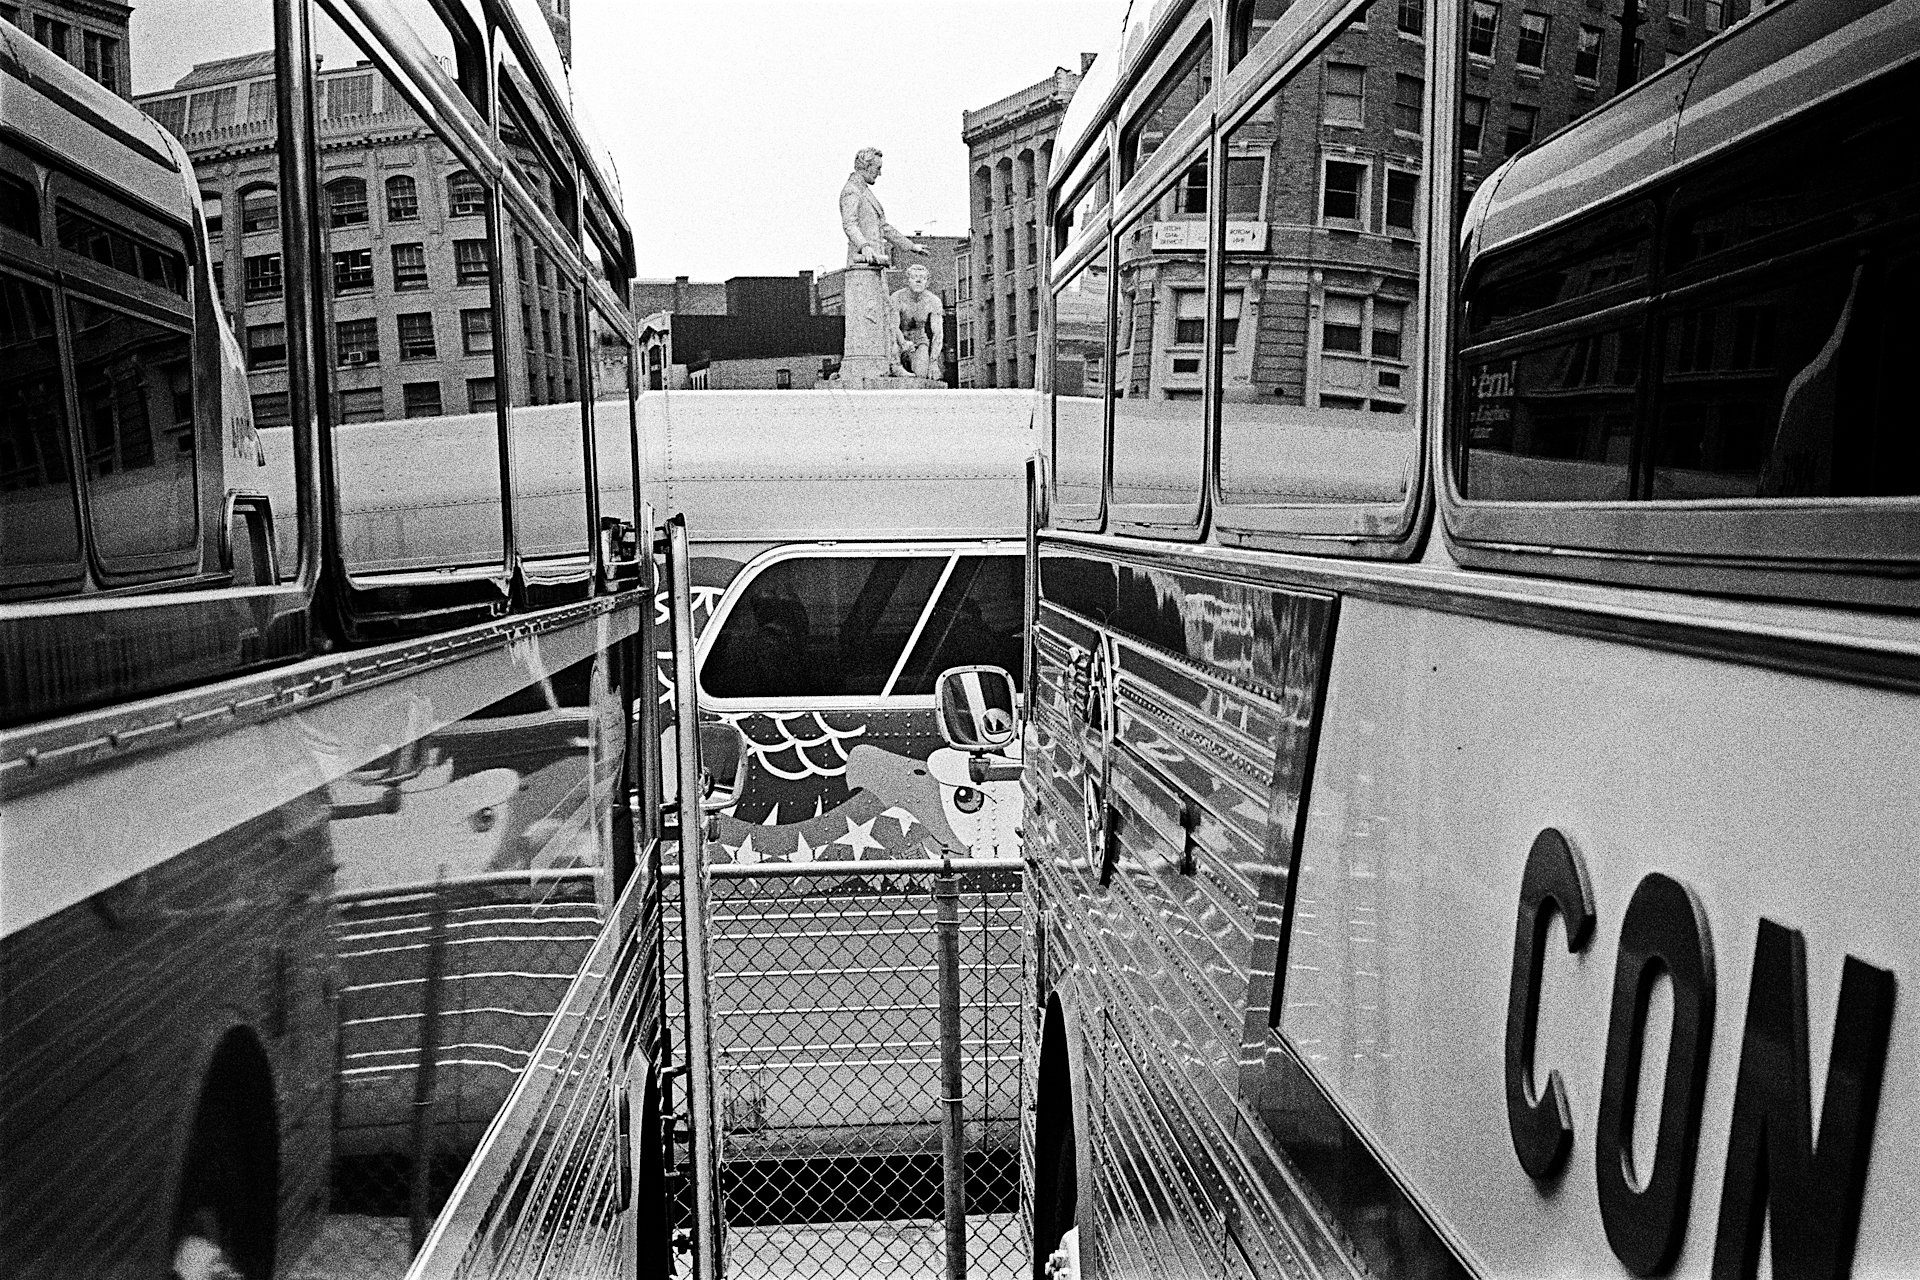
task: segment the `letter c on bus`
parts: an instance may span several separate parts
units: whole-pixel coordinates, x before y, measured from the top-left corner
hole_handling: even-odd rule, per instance
[[[1557,1070],[1549,1072],[1545,1088],[1537,1097],[1533,1087],[1534,1058],[1544,955],[1551,914],[1557,910],[1564,920],[1569,953],[1584,951],[1592,936],[1596,909],[1582,862],[1559,831],[1548,827],[1540,832],[1530,849],[1522,880],[1517,911],[1505,1047],[1505,1076],[1507,1111],[1514,1150],[1525,1172],[1540,1183],[1556,1177],[1570,1153],[1573,1136],[1571,1113],[1562,1077]]]

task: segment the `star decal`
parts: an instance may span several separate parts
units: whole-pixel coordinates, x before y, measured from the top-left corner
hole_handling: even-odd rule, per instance
[[[810,863],[816,859],[816,850],[807,840],[804,832],[798,832],[797,837],[797,845],[789,860],[795,863]]]
[[[758,864],[762,859],[760,852],[753,847],[752,835],[750,831],[738,846],[732,846],[722,843],[721,847],[727,851],[733,862],[744,865]]]
[[[880,816],[894,819],[899,823],[902,837],[906,836],[912,826],[919,825],[917,818],[906,809],[896,806],[883,812]]]
[[[877,816],[857,825],[851,818],[845,819],[847,830],[844,835],[831,842],[837,845],[845,845],[850,848],[852,859],[858,860],[864,850],[870,848],[879,849],[884,847],[882,842],[872,838],[872,829],[878,820]]]

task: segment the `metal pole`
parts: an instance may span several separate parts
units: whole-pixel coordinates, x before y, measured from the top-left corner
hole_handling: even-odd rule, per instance
[[[434,1218],[429,1209],[432,1123],[435,1094],[446,937],[445,866],[436,880],[430,913],[422,999],[420,1039],[417,1055],[411,1122],[410,1236],[413,1252],[417,1255],[425,1242]]]
[[[701,805],[697,699],[688,538],[684,516],[676,515],[667,522],[667,558],[671,582],[678,782],[677,787],[687,1024],[687,1068],[693,1145],[695,1277],[699,1280],[718,1280],[722,1275],[717,1114],[715,1106],[707,941],[709,878],[704,848],[707,821]]]
[[[941,873],[934,879],[941,1037],[942,1099],[946,1111],[942,1133],[947,1279],[964,1280],[967,1274],[964,1105],[963,1096],[959,978],[959,883],[950,859],[943,859]]]

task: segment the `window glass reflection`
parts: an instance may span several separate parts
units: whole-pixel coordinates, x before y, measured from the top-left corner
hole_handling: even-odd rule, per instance
[[[1109,384],[1107,354],[1109,269],[1104,249],[1069,278],[1055,293],[1053,392],[1055,501],[1069,518],[1086,518],[1086,510],[1098,510],[1105,478],[1105,411]]]
[[[1112,493],[1114,503],[1175,505],[1182,510],[1155,516],[1156,522],[1184,523],[1197,520],[1204,451],[1204,324],[1208,230],[1206,165],[1192,165],[1166,192],[1121,229],[1116,239],[1115,358]]]
[[[56,337],[53,290],[8,274],[0,274],[0,421],[0,586],[78,576],[81,557],[65,417],[62,370]]]

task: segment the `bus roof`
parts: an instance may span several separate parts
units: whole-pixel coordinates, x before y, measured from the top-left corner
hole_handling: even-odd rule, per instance
[[[682,511],[697,541],[910,540],[946,537],[1024,537],[1026,526],[1026,460],[1040,448],[1032,391],[715,391],[648,393],[638,400],[647,496],[657,520]]]
[[[73,172],[105,184],[177,222],[191,226],[194,194],[181,173],[189,170],[183,149],[144,112],[97,83],[8,23],[0,22],[0,125],[17,138],[34,139]]]
[[[1920,0],[1782,0],[1509,162],[1479,192],[1464,231],[1475,254],[1529,235],[1635,189],[1920,56]]]

